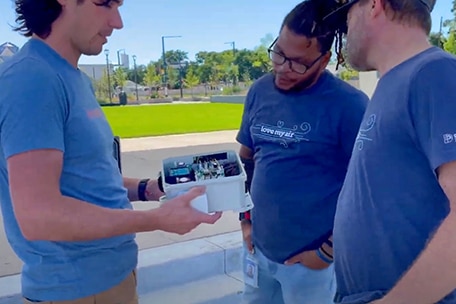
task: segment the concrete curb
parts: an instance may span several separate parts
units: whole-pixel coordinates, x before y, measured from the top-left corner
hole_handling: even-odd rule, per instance
[[[240,231],[230,233],[222,234],[189,241],[181,242],[154,248],[139,251],[138,270],[138,292],[139,296],[159,290],[214,276],[233,273],[241,270],[241,258],[242,236]],[[21,304],[20,289],[20,275],[14,275],[0,278],[0,304]]]

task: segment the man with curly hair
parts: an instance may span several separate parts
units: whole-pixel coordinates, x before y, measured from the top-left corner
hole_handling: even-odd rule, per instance
[[[190,201],[205,192],[203,188],[196,188],[156,209],[143,211],[132,210],[131,201],[157,200],[163,194],[156,179],[123,178],[113,155],[113,133],[94,95],[90,80],[76,66],[81,55],[96,55],[100,53],[109,36],[123,26],[119,11],[122,0],[15,0],[18,31],[31,38],[15,56],[0,66],[0,168],[0,200],[7,237],[13,249],[24,263],[22,274],[22,292],[25,303],[132,304],[137,303],[135,269],[137,265],[138,246],[135,241],[135,232],[162,230],[182,234],[191,230],[201,223],[213,223],[221,216],[200,213],[191,207]]]

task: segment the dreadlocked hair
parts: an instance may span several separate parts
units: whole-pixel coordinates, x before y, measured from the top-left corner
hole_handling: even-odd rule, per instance
[[[336,31],[335,38],[335,52],[337,57],[336,60],[337,60],[336,67],[336,71],[340,65],[344,65],[345,63],[345,58],[343,53],[344,45],[343,40],[345,33],[341,29],[337,29]]]
[[[328,22],[324,22],[323,19],[329,13],[338,8],[338,3],[334,0],[305,0],[294,7],[294,8],[285,18],[282,24],[282,29],[285,25],[290,30],[296,34],[305,36],[308,38],[316,38],[319,44],[320,52],[324,53],[329,52],[335,40],[335,50],[337,57],[337,67],[345,62],[343,54],[343,36],[345,32],[342,27]]]

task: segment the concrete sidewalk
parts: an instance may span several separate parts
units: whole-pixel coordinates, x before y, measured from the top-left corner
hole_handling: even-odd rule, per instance
[[[141,303],[232,303],[230,302],[207,302],[207,298],[199,300],[198,295],[191,301],[185,296],[183,302],[167,301],[167,295],[175,295],[173,288],[196,290],[199,282],[204,287],[206,279],[225,280],[228,287],[225,296],[221,301],[234,301],[238,303],[238,295],[242,285],[239,280],[241,237],[236,212],[225,212],[221,219],[214,225],[202,225],[187,235],[181,236],[159,231],[137,234],[137,240],[140,248],[138,278],[138,291],[141,297]],[[134,139],[125,139],[121,141],[123,170],[124,175],[139,178],[156,176],[163,158],[181,155],[227,150],[238,150],[239,146],[235,141],[236,131],[224,131],[196,134],[165,136]],[[21,262],[17,258],[8,245],[2,228],[0,234],[0,304],[14,304],[19,303]],[[134,209],[149,209],[158,207],[158,202],[134,202]],[[150,301],[151,296],[156,299],[160,298],[164,301]]]
[[[138,269],[138,292],[141,304],[152,303],[194,304],[213,303],[212,300],[219,301],[215,303],[238,303],[239,297],[242,290],[242,279],[240,274],[242,237],[241,232],[235,232],[201,238],[189,241],[175,243],[159,247],[141,250],[139,254]],[[20,279],[19,275],[0,277],[0,304],[21,304],[20,289]],[[213,288],[208,288],[209,284]]]

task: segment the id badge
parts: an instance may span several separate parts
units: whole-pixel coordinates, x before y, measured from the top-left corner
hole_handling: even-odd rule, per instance
[[[252,256],[248,255],[245,262],[244,271],[244,283],[254,288],[258,288],[258,263],[256,259]]]

